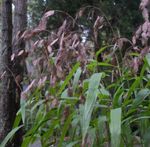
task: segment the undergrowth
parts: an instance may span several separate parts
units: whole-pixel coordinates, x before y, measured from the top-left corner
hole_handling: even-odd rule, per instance
[[[46,29],[47,20],[49,16],[53,16],[56,11],[49,11],[43,16],[38,27],[32,30],[25,31],[21,37],[24,39],[32,41],[32,48],[30,51],[29,59],[34,59],[33,64],[36,70],[34,74],[29,76],[30,82],[21,95],[21,100],[20,109],[17,114],[13,129],[1,144],[1,147],[4,147],[7,142],[21,127],[24,133],[23,138],[22,147],[27,147],[38,141],[42,147],[90,147],[99,147],[103,146],[120,147],[130,147],[139,146],[148,147],[150,144],[150,62],[150,56],[145,45],[144,51],[139,52],[136,47],[136,40],[139,36],[133,36],[133,43],[124,38],[120,38],[110,42],[107,39],[107,34],[108,28],[113,32],[112,28],[108,25],[106,18],[98,15],[98,9],[94,10],[97,17],[93,17],[93,22],[91,21],[90,12],[88,16],[92,25],[90,29],[91,33],[89,38],[80,30],[82,25],[78,25],[79,20],[84,14],[85,9],[81,9],[75,19],[68,17],[57,30],[52,31],[49,33]],[[124,54],[122,50],[123,42],[129,42],[134,50],[128,48]],[[103,39],[101,49],[97,48],[99,39],[98,36],[100,29],[104,29],[100,33]],[[13,60],[19,56],[24,56],[25,51],[21,51],[13,56]],[[82,40],[84,36],[89,40]]]

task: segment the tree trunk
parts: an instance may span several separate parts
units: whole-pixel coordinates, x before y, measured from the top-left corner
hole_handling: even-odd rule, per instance
[[[25,29],[26,29],[27,23],[27,0],[16,0],[14,1],[15,9],[14,19],[13,26],[13,53],[18,54],[20,50],[25,50],[25,44],[24,40],[20,38],[20,37]],[[19,77],[20,79],[21,80],[16,82],[19,82],[15,85],[16,93],[17,110],[19,109],[20,101],[21,86],[22,78],[23,80],[23,75],[25,67],[24,59],[19,57],[17,58],[15,58],[13,65],[13,72],[16,78]]]
[[[25,50],[25,44],[24,40],[20,39],[20,37],[25,29],[26,29],[27,23],[27,0],[14,0],[15,12],[14,10],[13,31],[13,53],[19,54],[17,53],[21,50]],[[20,96],[22,88],[21,81],[22,83],[25,66],[25,62],[24,59],[19,57],[14,60],[13,67],[13,72],[17,80],[18,76],[20,78],[17,82],[14,87],[16,92],[15,95],[16,93],[16,114],[20,107]],[[21,146],[22,140],[23,131],[22,130],[18,130],[20,131],[16,133],[15,140],[14,139],[15,146]]]
[[[13,89],[14,83],[14,79],[12,73],[11,55],[12,53],[12,1],[10,0],[3,0],[2,3],[2,47],[0,51],[0,73],[1,77],[0,90],[0,142],[1,142],[12,128],[13,123],[15,118],[15,113],[14,108],[15,110],[15,106],[14,87]]]
[[[18,50],[22,49],[22,47],[18,42],[19,42],[16,37],[19,31],[20,32],[21,32],[25,30],[27,26],[27,0],[14,0],[15,11],[14,18],[13,27],[14,25],[13,29],[14,43],[15,43],[14,46],[16,51],[16,49]],[[17,41],[16,44],[15,41],[16,41]]]

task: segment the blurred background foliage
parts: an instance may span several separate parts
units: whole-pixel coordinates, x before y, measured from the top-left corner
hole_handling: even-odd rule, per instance
[[[39,20],[44,12],[54,9],[55,10],[60,10],[65,12],[74,17],[76,13],[81,7],[90,6],[97,7],[101,11],[103,15],[105,15],[110,22],[114,31],[119,35],[129,38],[133,35],[134,29],[135,31],[142,21],[142,19],[141,15],[139,11],[139,6],[140,0],[133,1],[127,0],[74,0],[47,0],[29,0],[29,6],[28,17],[30,21],[29,20],[29,25],[34,26],[39,22]],[[57,20],[62,20],[55,17],[55,19],[50,20],[50,23],[54,25],[52,26],[58,26],[55,24],[60,22]]]

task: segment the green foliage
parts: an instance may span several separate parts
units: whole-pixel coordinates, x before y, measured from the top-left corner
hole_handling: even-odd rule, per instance
[[[50,42],[50,46],[46,46],[39,48],[47,55],[47,48],[50,48],[49,53],[46,57],[46,70],[42,67],[42,71],[53,70],[49,73],[40,73],[40,83],[35,85],[37,86],[29,85],[26,91],[26,95],[21,100],[21,106],[16,118],[11,135],[7,136],[4,142],[5,144],[15,133],[21,126],[19,126],[22,119],[25,134],[24,132],[22,147],[27,147],[36,142],[36,141],[40,141],[42,147],[54,146],[63,147],[84,147],[88,146],[92,147],[103,146],[121,147],[144,146],[148,146],[150,137],[150,84],[150,54],[147,54],[145,58],[141,60],[141,63],[137,73],[134,73],[130,66],[125,64],[123,54],[116,46],[120,43],[113,45],[108,45],[102,37],[102,42],[105,46],[100,48],[97,52],[91,51],[87,52],[94,52],[94,57],[90,58],[86,52],[82,42],[80,40],[81,34],[79,33],[72,35],[75,31],[72,28],[68,29],[70,25],[66,25],[64,21],[62,26],[56,31],[54,36],[48,36],[53,39]],[[76,12],[77,8],[85,4],[92,4],[93,6],[98,3],[106,12],[106,18],[110,21],[115,21],[116,23],[109,27],[116,30],[120,26],[122,34],[131,35],[131,23],[133,20],[132,12],[136,13],[138,1],[132,1],[127,3],[125,0],[102,1],[98,2],[76,0],[76,5],[71,5],[67,0],[60,3],[60,1],[54,5],[54,1],[47,1],[39,0],[37,1],[32,1],[31,6],[36,9],[31,13],[36,13],[38,9],[41,11],[47,6],[53,6],[53,9],[65,10],[65,11],[73,16]],[[33,30],[29,36],[35,34],[35,30],[40,32],[47,22],[47,17],[43,17],[45,21],[43,21],[38,29]],[[139,57],[140,54],[128,52],[130,58]],[[80,24],[87,26],[93,24],[90,22],[86,23],[82,17]],[[41,78],[45,74],[49,74],[50,76],[45,81]],[[114,40],[103,33],[101,37],[106,36],[106,40]],[[96,31],[89,35],[93,38],[97,36]],[[42,46],[43,41],[46,37],[42,40],[38,40],[39,46]],[[99,63],[98,55],[102,55],[103,59]],[[55,19],[53,25],[57,27]],[[58,52],[56,50],[57,46],[60,48]],[[94,23],[93,27],[99,24]],[[125,12],[129,16],[124,16]],[[108,30],[107,34],[111,34]],[[140,17],[137,15],[136,19]],[[97,37],[97,40],[91,41],[99,41]],[[93,10],[94,13],[98,12]],[[73,1],[68,1],[73,3]],[[54,52],[50,50],[55,50]],[[55,77],[54,79],[50,77]]]
[[[9,132],[3,141],[0,145],[0,147],[5,147],[7,145],[8,141],[10,141],[15,134],[19,129],[23,127],[24,126],[21,126],[17,127],[11,130],[11,132]]]
[[[145,57],[144,64],[147,67],[143,69],[144,74],[138,76],[134,76],[127,70],[123,68],[121,69],[121,75],[119,76],[113,81],[108,80],[111,76],[109,71],[103,67],[107,67],[107,63],[102,65],[98,64],[99,68],[103,68],[103,73],[96,73],[95,70],[96,66],[91,66],[89,71],[94,70],[87,78],[81,80],[83,72],[79,66],[79,63],[75,64],[74,66],[64,81],[56,84],[57,86],[53,88],[45,85],[46,90],[49,94],[49,99],[42,99],[40,91],[43,89],[35,89],[33,93],[29,97],[25,105],[22,104],[14,125],[15,128],[11,134],[5,140],[5,144],[21,126],[18,127],[20,119],[21,117],[22,119],[25,131],[22,147],[26,147],[40,139],[40,141],[43,147],[45,147],[53,145],[62,147],[65,146],[71,147],[75,146],[77,147],[81,145],[84,146],[89,145],[94,147],[98,146],[109,145],[113,147],[143,145],[147,145],[149,144],[148,140],[150,135],[148,130],[150,125],[149,117],[150,99],[150,88],[148,75],[149,67],[147,60],[148,56]],[[73,90],[72,95],[68,95],[68,91],[71,86]],[[110,66],[111,70],[118,70],[115,66]],[[92,61],[86,65],[87,67],[94,62]]]
[[[60,95],[63,91],[69,82],[70,80],[73,76],[75,72],[78,68],[80,64],[78,63],[77,63],[70,72],[68,76],[67,76],[65,80],[61,86],[58,92],[58,95]]]
[[[94,73],[89,81],[89,87],[87,93],[87,97],[85,103],[85,105],[83,107],[83,115],[81,111],[82,118],[81,119],[82,135],[82,141],[84,144],[85,138],[86,136],[89,128],[90,120],[91,122],[91,117],[94,107],[95,106],[98,93],[98,88],[102,74],[96,73],[95,74]]]
[[[118,109],[112,109],[110,113],[110,122],[111,120],[110,125],[111,140],[111,146],[114,147],[120,147],[121,132],[121,108],[116,108]]]

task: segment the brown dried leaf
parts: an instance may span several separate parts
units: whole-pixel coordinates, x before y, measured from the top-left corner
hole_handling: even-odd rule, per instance
[[[49,17],[53,15],[54,15],[55,11],[53,10],[49,10],[51,11],[46,12],[44,15],[45,18]]]
[[[51,53],[52,53],[52,49],[51,45],[48,45],[47,48],[48,52]]]
[[[5,76],[6,72],[5,70],[1,75],[0,78],[1,79]]]
[[[15,56],[14,52],[11,56],[11,61],[13,61],[15,57]]]
[[[60,50],[63,50],[63,46],[64,38],[64,32],[61,36],[60,40],[60,44],[59,47],[60,45]]]
[[[121,48],[122,50],[123,44],[123,40],[121,38],[117,40],[117,44],[120,50]]]
[[[146,45],[148,40],[147,34],[144,32],[140,35],[142,36],[141,41],[142,41],[142,45]]]
[[[141,36],[142,30],[142,26],[140,26],[136,32],[135,34],[136,38],[139,38],[140,34]]]
[[[57,80],[56,75],[55,73],[52,73],[50,79],[50,84],[52,87],[55,86]]]
[[[56,98],[52,100],[51,104],[51,108],[56,108],[59,104],[59,102],[57,98]]]
[[[94,29],[98,29],[103,23],[104,22],[104,18],[100,16],[98,16],[95,22],[93,27]]]
[[[49,10],[51,11],[46,12],[42,18],[37,28],[34,29],[35,32],[38,31],[36,32],[40,31],[44,31],[46,29],[47,21],[48,17],[52,16],[52,14],[53,16],[55,11],[53,10]]]
[[[55,11],[53,10],[49,10],[51,11],[46,12],[42,18],[38,26],[39,27],[34,28],[36,29],[31,30],[27,30],[22,34],[21,38],[28,39],[29,39],[38,33],[42,32],[42,31],[46,30],[46,28],[48,17],[52,16],[52,14],[53,16]]]
[[[58,65],[57,63],[56,69],[58,70],[56,70],[58,78],[63,78],[64,75],[63,72],[61,65]]]
[[[32,62],[34,66],[40,65],[40,61],[41,63],[43,61],[43,57],[39,57],[39,58],[35,60]]]
[[[18,56],[21,56],[25,51],[24,50],[20,50],[18,54]]]
[[[70,113],[70,107],[68,106],[67,105],[64,109],[62,120],[63,123],[68,117]]]
[[[64,31],[67,23],[67,22],[65,19],[62,25],[59,29],[57,35],[59,38]]]
[[[25,99],[23,100],[27,99],[28,95],[26,92],[21,92],[21,99]]]
[[[98,16],[95,22],[93,27],[94,33],[94,39],[96,44],[97,44],[98,30],[102,28],[104,20],[103,17],[99,16]]]
[[[41,48],[44,46],[44,39],[41,39],[38,43],[38,47]]]
[[[40,88],[43,87],[47,79],[47,76],[44,76],[42,79],[41,77],[38,83],[38,87]]]
[[[147,9],[145,7],[142,12],[143,18],[146,20],[144,21],[149,21],[149,13]]]
[[[134,36],[133,35],[132,40],[133,45],[136,45],[136,37]]]
[[[76,16],[76,20],[78,17],[82,17],[85,10],[85,7],[84,7],[80,9]]]
[[[149,23],[147,22],[145,22],[142,26],[142,30],[143,32],[147,32],[148,30]]]
[[[148,5],[149,1],[150,0],[141,0],[140,7],[141,11],[142,10]]]
[[[24,31],[24,32],[21,36],[22,39],[23,37],[26,41],[26,39],[30,39],[33,35],[32,31],[31,30],[28,30]]]
[[[34,79],[28,86],[25,90],[24,92],[27,93],[32,89],[35,84],[36,80]]]
[[[140,63],[139,58],[135,57],[133,60],[132,64],[133,70],[136,74],[138,72]]]
[[[20,75],[18,75],[15,77],[15,81],[17,85],[21,85],[19,84],[21,83],[23,79],[22,75],[18,74]]]
[[[144,47],[146,48],[142,49],[141,54],[140,54],[142,58],[148,53],[149,53],[150,49],[149,47]]]
[[[27,98],[29,93],[34,86],[36,81],[35,78],[28,86],[25,90],[21,92],[21,97],[22,99],[26,99]]]
[[[58,38],[56,39],[53,41],[52,41],[50,45],[52,46],[53,45],[58,41]]]

